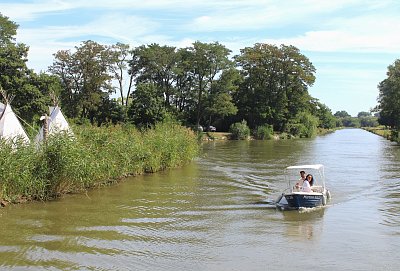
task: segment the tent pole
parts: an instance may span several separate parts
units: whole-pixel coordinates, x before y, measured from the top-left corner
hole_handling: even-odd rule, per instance
[[[46,113],[43,120],[43,140],[46,141],[47,141],[48,135],[48,129],[49,127],[48,122],[49,118]]]

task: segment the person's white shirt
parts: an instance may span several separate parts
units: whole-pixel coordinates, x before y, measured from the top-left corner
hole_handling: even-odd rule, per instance
[[[305,192],[311,192],[311,187],[309,182],[308,181],[304,181],[302,187],[302,191]]]
[[[302,189],[303,184],[306,179],[304,176],[304,178],[303,177],[299,178],[299,179],[293,188],[294,191],[301,191]]]

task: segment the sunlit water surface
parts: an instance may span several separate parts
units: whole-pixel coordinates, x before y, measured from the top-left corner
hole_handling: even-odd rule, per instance
[[[70,195],[53,202],[38,202],[12,206],[0,210],[1,231],[0,236],[0,269],[5,270],[284,270],[292,269],[301,270],[400,270],[400,147],[382,138],[359,129],[347,129],[313,139],[270,141],[234,141],[206,143],[201,157],[185,167],[154,174],[130,178],[114,186],[94,190],[85,195]],[[284,181],[283,170],[287,165],[324,163],[328,186],[333,197],[328,207],[305,211],[280,211],[270,205],[287,185]]]

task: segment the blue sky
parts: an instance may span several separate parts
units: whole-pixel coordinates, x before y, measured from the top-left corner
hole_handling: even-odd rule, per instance
[[[0,12],[19,25],[16,41],[26,43],[30,48],[28,66],[36,71],[46,71],[53,61],[53,54],[59,50],[72,49],[83,41],[90,39],[103,44],[127,43],[133,47],[145,44],[156,43],[181,47],[190,46],[193,41],[211,42],[218,41],[233,51],[232,55],[237,54],[241,48],[252,46],[258,42],[264,43],[293,45],[297,47],[309,58],[316,68],[316,82],[309,90],[312,96],[328,106],[334,113],[339,110],[345,110],[354,116],[361,111],[366,111],[375,106],[378,93],[377,84],[386,77],[387,66],[400,57],[400,1],[396,0],[262,0],[99,0],[92,1],[80,0],[0,0]]]

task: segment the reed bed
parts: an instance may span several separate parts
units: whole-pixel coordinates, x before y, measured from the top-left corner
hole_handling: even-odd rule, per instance
[[[151,128],[140,131],[133,126],[126,125],[105,127],[83,126],[73,126],[74,137],[63,134],[52,136],[38,148],[34,143],[28,146],[22,145],[12,146],[6,142],[0,142],[0,199],[11,202],[18,202],[22,199],[35,200],[48,200],[65,193],[80,192],[92,187],[115,181],[125,176],[156,172],[162,170],[181,166],[189,162],[198,154],[199,146],[195,134],[190,130],[174,123],[160,123]]]

